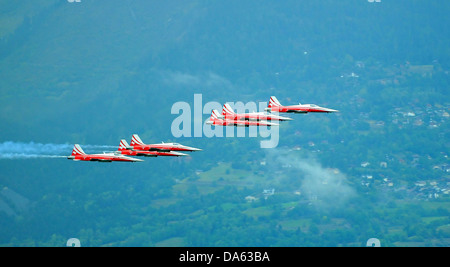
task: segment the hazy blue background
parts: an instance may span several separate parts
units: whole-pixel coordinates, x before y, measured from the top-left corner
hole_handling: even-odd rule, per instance
[[[18,1],[0,0],[0,246],[64,246],[67,238],[78,237],[83,246],[364,246],[369,238],[377,237],[384,246],[448,246],[450,242],[449,158],[450,68],[449,2],[417,0],[371,3],[366,0],[224,1],[193,1],[84,0],[76,4],[64,0]],[[171,114],[171,105],[181,100],[193,105],[194,94],[202,94],[203,102],[267,101],[273,94],[284,104],[313,103],[340,110],[340,114],[312,114],[291,116],[295,120],[281,125],[279,146],[273,149],[260,149],[261,138],[173,138],[170,125],[177,116]],[[61,158],[45,158],[38,155],[70,155],[73,143],[81,144],[87,153],[116,149],[121,138],[128,140],[137,132],[146,143],[173,141],[204,149],[186,158],[151,158],[137,164],[74,162]],[[21,155],[25,148],[32,158]]]

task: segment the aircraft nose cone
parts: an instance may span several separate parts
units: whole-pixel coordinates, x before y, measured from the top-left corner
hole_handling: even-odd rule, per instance
[[[292,118],[284,117],[283,116],[282,120],[287,121],[292,121],[293,119]]]
[[[192,147],[186,146],[182,146],[182,147],[184,150],[193,152],[196,151],[202,151],[202,149]]]

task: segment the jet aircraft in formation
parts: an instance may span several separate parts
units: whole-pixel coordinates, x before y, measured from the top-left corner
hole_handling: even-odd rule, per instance
[[[266,121],[288,121],[292,120],[291,118],[279,116],[277,115],[261,112],[255,112],[238,114],[234,112],[230,105],[226,103],[226,104],[223,105],[222,114],[226,119],[239,120]]]
[[[178,157],[183,156],[187,156],[187,154],[178,151],[201,151],[201,149],[186,146],[176,143],[165,143],[148,145],[143,143],[139,136],[137,134],[133,134],[131,141],[131,145],[128,144],[126,140],[122,139],[119,146],[118,150],[114,152],[105,152],[101,154],[86,154],[82,149],[79,144],[75,144],[71,155],[66,158],[76,161],[87,161],[110,162],[114,161],[125,162],[140,162],[144,160],[134,158],[129,156],[143,156],[147,157],[170,156]]]
[[[112,152],[112,153],[92,154],[86,154],[82,149],[79,144],[75,144],[72,153],[68,158],[69,159],[76,161],[88,161],[109,162],[115,161],[124,162],[140,162],[144,160],[137,159]]]
[[[338,110],[322,107],[319,106],[314,104],[303,104],[299,103],[298,105],[285,106],[281,105],[281,104],[275,96],[271,96],[270,98],[268,107],[265,109],[266,111],[284,113],[305,113],[312,112],[327,113],[331,113],[338,112]]]
[[[285,113],[301,113],[316,112],[327,113],[338,112],[338,110],[323,107],[313,104],[301,104],[289,106],[282,106],[275,96],[271,96],[268,107],[264,110],[271,113],[260,112],[242,113],[235,113],[231,106],[227,103],[223,105],[222,114],[219,114],[218,110],[213,110],[210,119],[206,123],[210,125],[247,127],[252,126],[279,126],[279,124],[270,121],[289,121],[293,119],[273,114],[270,112]]]
[[[137,134],[133,134],[129,145],[123,138],[121,141],[118,150],[115,152],[99,154],[86,154],[81,148],[79,144],[75,144],[72,153],[68,158],[77,161],[89,161],[110,162],[114,161],[131,162],[135,162],[144,161],[128,156],[144,156],[148,157],[167,156],[187,156],[183,152],[202,151],[200,149],[182,145],[178,143],[145,144]],[[257,112],[237,114],[234,111],[229,104],[224,104],[221,115],[215,108],[212,112],[210,118],[206,123],[210,125],[246,127],[253,126],[279,126],[279,124],[270,121],[288,121],[293,119],[269,113]],[[328,113],[338,112],[338,110],[323,107],[313,104],[302,104],[287,106],[283,106],[275,96],[271,96],[268,107],[264,110],[271,112],[286,113],[307,113],[311,112]]]
[[[155,157],[160,156],[175,156],[177,157],[182,156],[186,156],[188,155],[183,153],[172,151],[159,151],[139,150],[135,150],[133,147],[129,146],[129,145],[125,139],[122,139],[119,146],[118,150],[122,155],[135,156]]]
[[[240,127],[259,126],[279,126],[279,124],[261,120],[256,121],[250,120],[241,120],[233,118],[228,118],[225,116],[221,116],[218,111],[214,109],[211,115],[210,120],[205,123],[210,125],[225,126],[236,126]]]
[[[191,147],[182,145],[178,143],[164,143],[164,142],[157,144],[145,144],[137,134],[133,134],[131,140],[130,145],[133,149],[138,150],[156,151],[160,152],[181,151],[193,152],[196,151],[201,151],[201,149]]]

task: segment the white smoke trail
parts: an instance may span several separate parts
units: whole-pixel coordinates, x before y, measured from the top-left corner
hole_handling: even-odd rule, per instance
[[[294,152],[281,149],[266,151],[271,166],[278,167],[274,170],[282,170],[278,166],[290,166],[285,170],[288,176],[298,178],[302,195],[308,199],[313,201],[312,203],[317,207],[330,210],[344,207],[352,198],[356,196],[356,192],[348,182],[346,175],[339,171],[323,167],[316,158],[310,156],[300,155]]]
[[[5,141],[7,142],[0,143],[0,159],[22,159],[45,158],[61,158],[66,157],[71,154],[73,148],[73,144],[51,144],[53,143],[46,144],[31,142],[27,143],[21,142]],[[117,146],[99,145],[83,145],[82,147],[86,149],[87,151],[92,150],[97,150],[111,148],[117,148]]]
[[[26,159],[45,158],[65,158],[68,156],[52,155],[33,154],[14,153],[8,153],[4,154],[0,154],[0,159]]]

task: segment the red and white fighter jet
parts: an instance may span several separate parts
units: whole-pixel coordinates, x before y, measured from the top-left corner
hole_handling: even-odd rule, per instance
[[[158,151],[138,150],[134,150],[133,147],[129,146],[128,142],[124,139],[122,139],[119,146],[118,151],[119,153],[123,155],[136,156],[155,157],[162,156],[177,156],[175,157],[183,156],[187,156],[187,154],[182,153],[173,151],[165,152]]]
[[[272,114],[261,112],[244,113],[240,114],[234,112],[230,105],[226,103],[226,104],[223,105],[222,114],[226,119],[241,120],[264,121],[262,120],[269,121],[287,121],[292,120],[292,118],[284,117]]]
[[[225,126],[236,126],[240,127],[259,126],[279,126],[279,124],[266,121],[255,121],[243,120],[231,119],[221,116],[218,111],[214,109],[211,115],[210,120],[205,123],[210,125]]]
[[[137,134],[133,134],[131,139],[130,146],[135,150],[157,151],[160,152],[181,151],[189,151],[187,152],[201,151],[202,149],[195,148],[187,146],[182,145],[178,143],[165,143],[163,142],[159,144],[145,144],[140,138]]]
[[[69,159],[76,161],[88,161],[109,162],[115,161],[124,162],[140,162],[144,160],[137,159],[114,153],[92,154],[86,154],[82,149],[79,144],[75,144],[72,153],[68,158]]]
[[[271,96],[270,99],[268,107],[264,110],[272,112],[289,113],[306,113],[310,112],[329,113],[338,112],[338,110],[336,110],[328,108],[321,107],[317,105],[313,104],[303,104],[299,103],[298,105],[285,106],[281,105],[277,98],[275,96]]]

